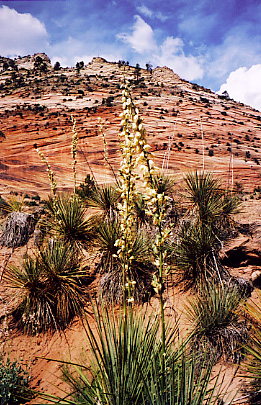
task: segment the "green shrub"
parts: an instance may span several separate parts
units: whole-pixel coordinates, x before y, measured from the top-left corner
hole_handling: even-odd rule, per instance
[[[50,240],[49,243],[42,247],[40,251],[33,256],[26,256],[21,266],[8,266],[5,271],[4,278],[8,286],[15,289],[15,294],[18,299],[16,307],[13,312],[15,325],[28,333],[32,333],[44,331],[51,329],[62,329],[69,325],[70,321],[76,316],[82,316],[84,311],[84,306],[86,301],[83,286],[83,281],[87,274],[87,269],[82,263],[76,248],[69,243],[65,243],[64,240]]]
[[[27,402],[33,397],[32,392],[29,388],[29,382],[30,378],[27,372],[22,369],[21,365],[17,362],[12,362],[8,358],[6,362],[0,361],[0,405],[5,405],[22,404]]]
[[[239,306],[242,296],[238,287],[229,285],[229,283],[218,284],[212,281],[211,283],[206,283],[201,285],[198,297],[190,299],[190,304],[187,310],[188,317],[193,327],[192,347],[193,352],[208,353],[218,361],[221,357],[226,360],[231,360],[235,363],[239,363],[244,356],[243,346],[247,339],[247,326],[244,320],[240,320]]]

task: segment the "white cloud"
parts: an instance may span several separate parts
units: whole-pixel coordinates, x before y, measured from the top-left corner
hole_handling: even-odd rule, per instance
[[[23,14],[19,13],[15,10],[3,5],[0,9],[0,55],[12,57],[19,55],[31,54],[37,52],[41,52],[45,51],[48,44],[47,39],[48,35],[44,24],[30,14],[28,13]]]
[[[199,60],[195,57],[191,55],[186,56],[183,49],[185,43],[179,38],[167,37],[163,43],[159,48],[159,52],[155,57],[155,61],[161,66],[165,65],[173,69],[175,73],[176,73],[184,79],[189,80],[193,80],[202,78],[204,73]]]
[[[176,73],[186,80],[195,80],[203,77],[203,70],[199,60],[195,57],[191,55],[185,55],[184,50],[184,41],[180,38],[167,37],[161,44],[157,43],[154,36],[154,32],[149,24],[146,23],[140,16],[136,16],[136,21],[133,26],[131,34],[119,34],[118,38],[130,45],[138,53],[143,56],[142,57],[144,65],[149,60],[154,65],[167,66],[173,69],[175,73]]]
[[[246,67],[242,67],[230,73],[229,77],[227,79],[226,83],[222,84],[218,93],[222,94],[222,92],[226,90],[229,94],[231,98],[249,105],[261,111],[261,64],[257,64],[248,69]]]
[[[131,34],[122,33],[117,35],[118,38],[122,40],[126,43],[130,45],[137,52],[141,54],[155,49],[156,48],[156,44],[153,31],[149,24],[146,23],[140,16],[136,15],[135,17],[136,21],[134,24]]]
[[[137,10],[142,14],[145,16],[149,17],[150,19],[153,15],[153,11],[149,9],[149,8],[144,5],[137,7]]]
[[[206,53],[206,67],[207,75],[212,78],[216,78],[219,83],[224,82],[230,72],[235,70],[241,66],[245,66],[249,68],[254,65],[260,63],[261,43],[261,36],[259,35],[254,36],[249,34],[247,24],[232,28],[227,34],[222,42],[218,46],[209,47]]]
[[[163,22],[167,20],[168,18],[168,17],[164,15],[160,12],[156,12],[149,9],[147,6],[143,5],[138,7],[137,6],[137,11],[143,15],[150,18],[154,18],[158,19]]]

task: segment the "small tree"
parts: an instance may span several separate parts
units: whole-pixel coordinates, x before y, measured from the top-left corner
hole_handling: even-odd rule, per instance
[[[79,74],[81,69],[85,68],[84,67],[84,62],[82,61],[76,63],[76,68],[77,74]]]
[[[40,77],[42,72],[46,73],[48,69],[47,64],[43,59],[42,57],[38,55],[35,59],[34,66],[34,70],[36,71],[38,70],[40,74]]]
[[[14,60],[11,59],[9,62],[9,68],[10,66],[13,70],[18,71],[18,68]]]
[[[9,65],[6,61],[3,63],[3,70],[6,71],[8,69]]]
[[[141,68],[139,64],[137,63],[135,67],[134,75],[135,77],[137,85],[138,84],[140,75],[140,72]]]
[[[146,70],[150,73],[152,73],[152,65],[149,61],[147,64],[146,62]]]
[[[59,70],[61,66],[60,67],[60,63],[61,62],[57,61],[54,66],[54,71],[58,71]]]

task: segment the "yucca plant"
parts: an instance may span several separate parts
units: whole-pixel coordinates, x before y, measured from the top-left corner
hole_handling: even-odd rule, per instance
[[[87,346],[86,357],[81,356],[84,361],[79,364],[73,363],[65,364],[64,375],[72,391],[62,399],[48,397],[51,402],[64,404],[123,405],[146,404],[149,397],[145,391],[149,386],[151,379],[151,364],[154,359],[158,359],[162,344],[158,337],[160,324],[159,317],[153,313],[149,313],[146,309],[135,312],[131,310],[127,311],[126,316],[120,312],[113,309],[109,311],[106,306],[93,305],[96,328],[92,328],[87,319],[86,326]],[[167,328],[166,339],[168,346],[166,357],[171,356],[171,349],[177,335],[177,323],[171,328]]]
[[[238,197],[238,196],[229,192],[224,192],[223,197],[223,203],[222,212],[217,224],[215,224],[221,237],[226,238],[230,236],[236,224],[233,218],[233,217],[236,213],[240,212],[240,208],[241,202]]]
[[[96,186],[90,195],[86,200],[87,204],[91,207],[98,208],[101,212],[103,216],[112,216],[117,209],[117,204],[120,198],[120,194],[116,186],[117,185],[104,185],[100,186]]]
[[[251,405],[259,405],[261,402],[261,292],[257,290],[257,294],[258,298],[257,301],[251,301],[244,304],[244,308],[246,311],[247,316],[252,325],[250,332],[249,340],[244,347],[246,352],[247,357],[247,361],[242,367],[243,375],[248,381],[247,385],[246,390],[248,394],[249,401]]]
[[[56,235],[63,238],[66,243],[76,244],[76,245],[85,247],[91,241],[94,236],[94,221],[90,218],[86,218],[86,210],[83,203],[77,195],[65,195],[61,194],[53,198],[49,198],[46,208],[47,214],[42,223],[42,227],[55,236]]]
[[[187,193],[187,199],[191,202],[194,209],[195,209],[199,219],[200,223],[205,224],[212,224],[218,218],[222,215],[223,209],[222,192],[220,188],[220,183],[215,179],[211,173],[207,172],[203,172],[199,173],[197,171],[194,173],[189,173],[185,178],[185,182]]]
[[[178,234],[178,240],[176,246],[172,247],[173,251],[174,272],[176,275],[177,283],[186,290],[192,287],[197,289],[207,280],[212,278],[221,279],[225,278],[226,272],[224,268],[220,264],[217,253],[218,249],[218,241],[210,228],[196,221],[194,222],[184,222],[181,227]]]
[[[16,326],[23,329],[28,333],[33,333],[48,330],[55,320],[54,305],[54,301],[52,296],[48,290],[46,283],[46,276],[43,268],[40,263],[39,257],[37,256],[25,256],[23,263],[20,267],[12,265],[7,267],[4,274],[4,279],[8,287],[15,289],[18,300],[13,314]]]
[[[71,390],[61,398],[40,394],[49,403],[59,403],[65,405],[87,404],[100,405],[207,405],[220,404],[226,395],[226,391],[219,373],[213,377],[213,371],[214,361],[208,361],[207,357],[200,358],[194,355],[189,355],[187,350],[189,338],[183,343],[177,344],[178,327],[177,323],[166,325],[166,343],[164,378],[164,383],[162,387],[162,378],[160,365],[162,342],[158,337],[160,330],[160,318],[146,310],[134,312],[127,311],[126,317],[114,310],[109,312],[105,306],[94,306],[94,313],[96,326],[94,330],[87,321],[86,326],[87,343],[86,357],[82,354],[80,363],[65,362],[63,369],[64,378]]]
[[[122,264],[117,255],[118,246],[115,246],[115,241],[119,239],[121,232],[120,222],[117,216],[115,216],[111,219],[107,219],[99,224],[96,230],[96,238],[95,242],[100,252],[101,256],[99,261],[97,264],[97,268],[103,275],[100,282],[102,298],[108,301],[122,302]],[[150,237],[144,229],[140,229],[133,237],[132,252],[132,264],[130,270],[134,281],[136,281],[134,291],[134,297],[136,302],[142,301],[147,298],[151,293],[151,280],[153,271],[155,271],[154,266],[149,262],[150,255],[151,241]]]
[[[219,405],[229,398],[229,390],[228,385],[225,385],[220,372],[213,374],[213,368],[215,363],[212,359],[210,362],[205,353],[200,359],[197,355],[188,356],[186,345],[182,345],[181,347],[177,347],[171,357],[166,360],[166,369],[164,377],[164,385],[163,390],[161,384],[160,368],[156,361],[152,361],[149,378],[149,384],[144,390],[143,402],[139,403],[143,405]]]
[[[172,195],[174,184],[175,186],[175,180],[169,176],[164,174],[165,173],[157,173],[153,175],[153,183],[157,194],[161,194],[163,193],[170,196]]]
[[[207,353],[212,356],[217,360],[221,358],[227,360],[231,359],[233,362],[238,363],[244,358],[244,352],[241,346],[247,341],[247,327],[246,323],[242,318],[238,310],[239,305],[242,298],[237,288],[228,284],[211,282],[202,284],[199,295],[191,299],[187,308],[187,316],[192,325],[193,329],[192,348],[198,352]]]
[[[19,198],[16,196],[14,195],[12,195],[8,198],[7,203],[6,210],[9,212],[22,212],[25,206],[24,201],[24,196],[23,196]]]
[[[95,242],[101,254],[101,258],[97,266],[98,270],[102,272],[108,272],[113,271],[114,267],[115,267],[118,260],[117,255],[117,248],[115,245],[116,240],[119,238],[120,230],[120,223],[117,216],[113,217],[113,218],[98,222],[98,226],[96,228],[96,238]]]
[[[72,245],[61,240],[52,240],[46,245],[41,247],[41,250],[33,256],[26,256],[21,266],[9,266],[6,270],[4,276],[7,285],[17,291],[15,295],[19,298],[13,313],[16,326],[23,328],[26,332],[31,333],[43,331],[50,329],[62,329],[67,326],[75,316],[82,316],[84,312],[84,306],[86,302],[82,281],[87,273],[86,269],[82,264],[77,249]]]
[[[81,262],[77,249],[71,244],[58,239],[50,241],[45,247],[40,250],[39,254],[41,266],[46,276],[46,288],[53,298],[54,306],[55,321],[58,326],[62,328],[66,327],[75,316],[82,316],[84,312],[84,306],[86,302],[84,298],[84,292],[82,284],[82,279],[87,275],[87,269]]]
[[[185,178],[185,182],[187,193],[186,197],[190,202],[194,210],[198,217],[198,221],[203,225],[208,226],[218,235],[226,227],[228,233],[228,227],[232,225],[232,215],[238,212],[238,209],[240,204],[238,198],[234,195],[221,189],[219,180],[214,177],[210,172],[199,172],[201,173],[196,172],[188,174]]]

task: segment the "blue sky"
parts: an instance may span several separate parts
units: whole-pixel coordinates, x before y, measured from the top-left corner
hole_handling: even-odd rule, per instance
[[[216,91],[228,90],[230,96],[253,106],[261,110],[261,0],[176,0],[159,2],[155,0],[33,0],[0,1],[0,56],[28,55],[37,52],[46,52],[53,62],[58,60],[64,66],[74,66],[77,61],[83,60],[87,63],[95,56],[101,56],[110,61],[127,60],[133,65],[137,63],[144,67],[148,61],[154,66],[167,66],[171,68],[183,78],[202,85]]]

